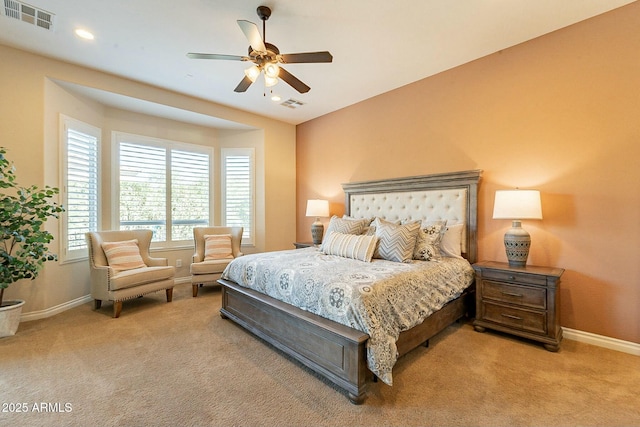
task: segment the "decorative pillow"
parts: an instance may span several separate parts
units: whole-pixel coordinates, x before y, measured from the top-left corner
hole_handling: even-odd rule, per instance
[[[415,222],[399,225],[377,218],[373,224],[376,228],[376,235],[378,238],[378,243],[377,248],[374,254],[374,258],[380,258],[397,262],[410,262],[412,259],[417,235],[420,228],[420,222]]]
[[[328,238],[331,233],[335,232],[339,232],[345,234],[362,234],[363,230],[369,225],[371,219],[360,219],[340,218],[334,214],[331,218],[326,232],[324,236],[324,242]]]
[[[233,252],[232,254],[231,235],[229,234],[221,234],[219,235],[204,235],[205,246],[204,261],[210,260],[233,259]]]
[[[440,247],[443,236],[446,230],[446,220],[442,221],[423,221],[420,228],[413,254],[413,258],[417,260],[432,261],[438,261],[441,257],[441,252]]]
[[[462,232],[464,224],[456,224],[447,226],[443,237],[440,246],[442,256],[449,257],[462,258],[461,250],[461,246]]]
[[[376,236],[346,234],[338,232],[334,232],[324,241],[322,252],[328,255],[335,255],[367,262],[370,262],[376,247],[377,240]]]
[[[133,240],[110,242],[103,242],[101,246],[107,258],[109,266],[116,270],[121,271],[146,267],[146,265],[141,257],[137,239],[131,239]]]
[[[362,234],[375,236],[376,234],[375,217],[374,220],[372,220],[370,225],[366,227],[365,228],[362,233]],[[392,224],[400,225],[402,221],[398,220],[390,221],[386,219],[382,218],[380,219],[383,220],[389,223],[394,223]]]

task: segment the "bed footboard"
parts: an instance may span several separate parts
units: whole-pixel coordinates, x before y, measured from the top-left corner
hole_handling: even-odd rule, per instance
[[[287,354],[347,392],[349,400],[355,404],[360,404],[364,401],[367,385],[373,374],[367,369],[365,344],[369,336],[366,334],[282,302],[268,296],[240,286],[230,281],[221,279],[217,281],[222,285],[222,302],[221,315],[230,319]]]

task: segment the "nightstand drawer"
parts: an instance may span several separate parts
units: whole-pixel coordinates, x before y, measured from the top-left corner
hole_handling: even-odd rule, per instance
[[[540,288],[530,287],[491,281],[485,279],[482,282],[482,295],[483,299],[488,299],[520,305],[538,309],[546,309],[547,293],[546,288]]]
[[[539,334],[547,334],[546,323],[546,312],[540,312],[530,311],[494,304],[489,302],[485,302],[484,307],[483,320],[492,322],[512,328]]]
[[[487,269],[483,271],[483,277],[486,279],[492,279],[500,281],[510,282],[544,286],[547,284],[547,280],[545,276],[533,274],[520,273],[516,273],[509,271],[503,271],[497,270]]]

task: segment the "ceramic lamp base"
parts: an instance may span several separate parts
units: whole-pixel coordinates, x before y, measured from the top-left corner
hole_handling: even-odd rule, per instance
[[[322,243],[324,228],[323,224],[318,220],[320,219],[316,219],[316,220],[312,225],[311,227],[312,239],[314,245],[318,245]]]
[[[505,233],[504,238],[505,249],[508,262],[511,267],[525,267],[531,244],[531,239],[529,233],[521,227],[521,222],[514,220],[510,229]]]

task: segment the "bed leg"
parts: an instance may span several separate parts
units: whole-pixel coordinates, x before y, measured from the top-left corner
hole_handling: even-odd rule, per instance
[[[424,347],[427,348],[429,348],[429,340],[426,340],[424,343]]]
[[[363,394],[357,395],[350,393],[348,393],[348,397],[350,402],[355,405],[359,405],[363,403],[365,398],[364,392]]]
[[[373,375],[373,382],[376,383],[378,382],[378,377],[375,375]]]

